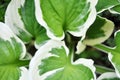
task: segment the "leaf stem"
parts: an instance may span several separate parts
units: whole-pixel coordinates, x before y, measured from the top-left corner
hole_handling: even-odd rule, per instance
[[[107,46],[102,44],[98,44],[92,47],[95,47],[93,48],[99,49],[99,50],[109,54],[109,53],[114,51],[113,48]],[[96,72],[100,74],[107,72],[114,72],[114,70],[110,68],[104,67],[99,65],[95,65],[96,69]]]
[[[104,67],[99,65],[95,65],[96,69],[96,73],[101,74],[107,72],[114,72],[114,70],[110,68]]]
[[[76,42],[74,41],[73,36],[68,33],[66,33],[65,41],[66,45],[69,49],[69,53],[68,60],[71,65],[71,59],[73,58],[75,51]]]
[[[99,50],[104,52],[107,53],[112,52],[114,50],[112,48],[102,44],[98,44],[92,47],[95,47],[93,48],[99,49]]]

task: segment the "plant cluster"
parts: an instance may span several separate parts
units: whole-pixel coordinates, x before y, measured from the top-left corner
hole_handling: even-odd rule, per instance
[[[120,30],[115,31],[114,26],[115,28],[114,22],[100,15],[106,10],[113,14],[120,14],[120,0],[11,0],[5,12],[5,16],[4,23],[0,21],[0,80],[120,80]],[[114,69],[111,69],[94,64],[94,60],[90,59],[87,59],[83,57],[75,57],[81,54],[89,52],[89,55],[93,56],[99,53],[92,52],[88,49],[86,49],[88,46],[108,54],[108,59],[112,65]],[[115,45],[114,47],[108,46],[103,43],[113,34],[114,32],[114,41]],[[0,15],[4,16],[1,12]],[[99,77],[96,75],[100,75]]]

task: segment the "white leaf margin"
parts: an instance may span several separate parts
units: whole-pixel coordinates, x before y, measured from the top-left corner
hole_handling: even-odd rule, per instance
[[[69,52],[63,41],[49,40],[46,44],[39,48],[37,52],[36,52],[34,57],[32,59],[29,66],[29,80],[44,80],[47,76],[51,74],[51,72],[44,75],[45,76],[41,76],[39,75],[39,71],[38,67],[41,62],[41,60],[50,56],[52,55],[50,54],[48,54],[51,49],[54,48],[58,48],[62,46],[64,47],[67,53],[67,56]]]
[[[72,63],[75,64],[82,64],[87,67],[91,70],[94,76],[94,79],[90,79],[92,80],[96,80],[96,74],[95,73],[96,69],[94,65],[94,61],[91,59],[87,59],[81,58]]]
[[[40,65],[42,59],[47,58],[50,56],[52,56],[52,54],[49,54],[49,50],[50,52],[52,48],[59,48],[63,46],[65,48],[67,56],[69,54],[69,50],[68,49],[65,45],[64,41],[61,41],[51,40],[49,41],[44,45],[40,48],[38,50],[35,54],[35,55],[32,59],[29,66],[29,80],[44,80],[46,77],[55,72],[58,70],[61,70],[63,68],[56,69],[48,72],[41,76],[39,74],[39,70],[38,66]],[[95,67],[93,65],[93,61],[91,60],[84,59],[80,59],[74,62],[71,63],[76,64],[82,64],[87,67],[90,68],[94,76],[94,77],[95,78],[90,80],[95,80],[96,79],[95,72]]]
[[[109,60],[115,69],[116,74],[120,79],[120,74],[116,66],[112,61],[113,56],[111,52],[109,52],[108,56]],[[120,30],[119,30],[115,32],[114,36],[116,36],[117,33],[120,32]],[[115,49],[116,47],[112,48],[110,49]]]
[[[108,55],[109,60],[115,69],[116,74],[120,79],[120,74],[116,66],[112,61],[112,58],[113,56],[110,52]]]
[[[115,72],[107,72],[105,73],[104,73],[97,78],[97,80],[102,80],[106,78],[111,79],[109,78],[114,78],[118,77]]]
[[[82,39],[81,41],[79,41],[76,47],[77,51],[76,50],[76,54],[79,54],[85,50],[87,46],[86,45],[82,43]]]
[[[120,14],[120,12],[117,11],[112,8],[116,7],[120,7],[120,4],[117,5],[109,9],[110,12],[114,14]]]
[[[77,48],[76,54],[79,54],[85,50],[87,45],[91,46],[95,46],[94,45],[102,43],[110,37],[114,29],[114,23],[111,21],[105,18],[102,19],[105,19],[107,23],[103,25],[105,26],[102,27],[102,29],[105,33],[105,36],[93,39],[84,39],[82,38],[78,43],[76,48]],[[108,31],[108,29],[109,29],[109,30]]]
[[[13,38],[14,37],[18,43],[20,43],[22,45],[22,48],[23,48],[23,52],[21,53],[21,55],[20,55],[20,60],[23,59],[25,56],[26,55],[26,49],[24,43],[12,31],[7,25],[2,22],[0,22],[0,38],[6,41],[6,40],[8,41],[11,42],[11,38]],[[28,70],[25,67],[22,67],[20,69],[21,70],[21,77],[20,77],[20,80],[28,80],[28,79],[26,79],[28,76],[25,75],[28,75]],[[26,76],[26,77],[25,77]]]
[[[116,10],[109,9],[110,12],[114,14],[120,14],[119,12],[115,11]]]
[[[106,40],[111,36],[112,32],[113,32],[114,28],[115,25],[114,24],[112,21],[108,20],[109,19],[103,18],[104,19],[106,20],[106,24],[103,25],[103,27],[101,29],[106,33],[104,33],[106,35],[102,37],[96,38],[95,39],[84,39],[82,42],[83,42],[83,44],[85,44],[85,45],[90,45],[91,46],[92,45],[92,46],[97,44],[103,43]],[[102,18],[102,17],[101,17]],[[109,29],[109,30],[108,30]]]
[[[20,15],[18,11],[19,8],[24,5],[25,1],[26,0],[11,0],[10,3],[9,3],[5,13],[5,24],[7,24],[11,29],[14,33],[14,34],[19,35],[20,33],[18,29],[19,28],[24,31],[29,35],[32,35],[25,29],[23,21],[21,19]]]
[[[111,6],[106,8],[100,10],[100,11],[97,12],[97,14],[101,13],[106,10],[108,9],[109,10],[115,6]]]
[[[87,30],[94,21],[95,21],[97,13],[96,10],[95,5],[97,4],[98,0],[86,0],[91,3],[90,7],[91,11],[87,20],[84,24],[85,25],[79,26],[79,27],[78,31],[67,31],[69,32],[73,35],[79,37],[83,36],[84,38],[85,36],[85,34]],[[51,39],[56,40],[60,40],[64,39],[65,35],[63,32],[63,35],[60,37],[56,37],[50,30],[46,22],[44,21],[41,8],[40,7],[40,0],[35,0],[35,12],[37,21],[47,30],[47,34]]]
[[[11,38],[14,37],[18,43],[20,43],[22,45],[23,51],[21,54],[20,59],[24,58],[26,54],[26,49],[24,44],[12,31],[7,25],[1,22],[0,23],[0,38],[4,39],[6,41],[7,39],[10,43],[11,42]]]
[[[44,27],[45,27],[46,31],[47,29],[47,34],[51,39],[56,40],[61,40],[65,37],[64,32],[62,36],[63,37],[55,37],[54,35],[50,30],[46,22],[44,21],[41,8],[40,7],[40,0],[35,0],[35,13],[37,21]]]
[[[18,28],[20,28],[22,30],[28,35],[32,36],[33,35],[29,33],[25,28],[24,24],[18,11],[19,7],[20,9],[22,5],[23,7],[25,3],[25,0],[11,0],[11,1],[8,6],[5,13],[5,24],[9,25],[10,29],[14,32],[14,34],[18,35],[22,34],[20,33]],[[36,40],[34,43],[35,48],[38,49],[40,48],[38,47],[41,47],[44,43],[48,42],[47,41],[43,43],[39,44],[36,43]],[[26,43],[25,41],[24,43]]]
[[[28,70],[24,67],[20,67],[21,72],[21,76],[19,80],[29,80],[28,77]]]
[[[105,8],[98,11],[97,14],[101,13],[106,10],[108,9],[111,13],[112,12],[111,9],[112,8],[118,5],[120,4],[118,4],[116,5],[110,6]],[[120,2],[119,0],[117,1]],[[114,14],[114,11],[113,12]],[[116,13],[116,12],[115,11],[115,13]]]
[[[67,31],[69,32],[73,35],[79,37],[83,37],[84,38],[86,34],[86,32],[91,25],[92,25],[96,18],[97,12],[96,13],[96,8],[95,7],[98,1],[99,0],[86,0],[91,3],[90,6],[90,10],[91,10],[87,20],[86,21],[83,25],[78,27],[78,29],[79,31],[74,32],[76,31]]]

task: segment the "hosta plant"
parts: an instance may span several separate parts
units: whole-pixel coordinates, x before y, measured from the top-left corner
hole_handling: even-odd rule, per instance
[[[102,16],[102,12],[108,11],[112,14],[120,14],[120,0],[11,0],[6,10],[5,14],[5,18],[4,22],[0,22],[0,80],[120,80],[120,30],[115,28],[116,24],[112,21]],[[95,60],[90,59],[80,56],[84,53],[87,56],[93,56],[96,60],[100,57],[98,51],[102,51],[100,53],[108,53],[108,62],[111,62],[110,68],[105,66],[107,64],[102,65],[98,64]],[[109,39],[112,34],[114,34],[114,38],[111,39],[115,42],[114,47],[106,45],[105,42]],[[91,50],[97,50],[96,51]]]
[[[22,41],[15,35],[13,33],[9,28],[8,26],[3,23],[0,22],[0,56],[1,54],[0,59],[0,79],[3,80],[26,80],[28,77],[28,72],[27,68],[25,68],[29,63],[30,60],[25,58],[26,54],[26,50],[24,45]]]

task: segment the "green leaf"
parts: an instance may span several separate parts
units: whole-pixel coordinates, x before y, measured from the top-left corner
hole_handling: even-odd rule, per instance
[[[119,4],[120,4],[119,0],[106,0],[108,1],[104,0],[98,0],[98,2],[96,6],[97,12],[99,12],[103,11],[107,9],[109,9]]]
[[[116,50],[120,51],[119,48],[120,50],[120,41],[119,43],[120,39],[120,31],[117,31],[115,34],[115,38]]]
[[[73,59],[71,55],[70,56],[70,52],[72,55],[73,53],[68,51],[68,50],[63,42],[51,41],[49,42],[45,45],[40,48],[37,52],[33,58],[30,63],[30,73],[31,77],[30,78],[34,80],[34,79],[39,80],[39,79],[42,80],[80,80],[78,79],[84,80],[88,80],[95,79],[95,74],[94,76],[95,68],[94,66],[93,68],[93,62],[92,60],[80,59],[79,59],[74,62],[73,63]],[[36,73],[37,73],[36,75],[32,75]],[[55,44],[54,46],[52,45]],[[45,56],[42,56],[43,55]]]
[[[20,69],[13,66],[5,66],[1,67],[0,65],[0,80],[19,80],[19,76],[21,76]]]
[[[120,5],[117,5],[112,8],[110,10],[112,13],[116,13],[120,14]]]
[[[10,3],[6,12],[6,23],[11,24],[17,23],[15,24],[18,26],[13,25],[14,27],[18,32],[17,34],[19,37],[20,38],[25,42],[30,42],[35,41],[35,44],[36,48],[39,48],[39,46],[46,42],[48,39],[49,41],[49,39],[46,34],[46,30],[38,23],[35,17],[35,9],[34,0],[27,0],[19,1],[19,2],[15,0],[12,0],[14,1],[10,1],[12,2]],[[14,21],[11,23],[8,21],[13,19],[11,18],[13,17],[8,16],[11,14],[15,14],[17,16],[14,16],[15,19],[18,15],[19,19],[18,17],[19,21],[18,22]],[[13,9],[14,11],[12,12],[9,10]],[[22,26],[19,25],[20,21],[22,25]],[[14,13],[16,10],[16,14]],[[18,8],[13,8],[16,7]],[[14,30],[13,27],[12,29]]]
[[[120,78],[120,57],[119,59],[120,55],[120,42],[119,44],[120,36],[120,31],[117,31],[115,34],[115,39],[116,47],[112,49],[109,55],[109,58],[111,62],[115,68],[117,74]]]
[[[113,72],[105,72],[107,73],[103,73],[97,80],[120,80],[120,78],[118,78],[116,74]]]
[[[29,60],[21,60],[24,58],[26,51],[25,47],[21,40],[16,37],[8,27],[9,26],[7,26],[3,23],[0,22],[0,35],[1,33],[0,40],[0,80],[20,80],[20,78],[23,74],[22,73],[22,69],[20,68],[29,64]],[[24,80],[24,78],[22,79]]]
[[[32,39],[32,35],[25,30],[24,25],[22,21],[18,12],[18,8],[22,7],[20,6],[23,5],[24,1],[24,0],[21,1],[21,0],[16,1],[18,0],[11,0],[6,10],[5,17],[5,24],[9,25],[9,26],[15,34],[21,38],[23,40],[21,41],[28,42]]]
[[[94,45],[99,44],[103,42],[109,38],[112,33],[114,29],[114,23],[111,21],[105,18],[104,18],[97,16],[97,17],[95,21],[88,30],[86,34],[86,36],[84,40],[83,41],[84,44],[89,45]]]
[[[64,67],[64,65],[66,65],[67,64],[67,60],[68,59],[65,51],[63,47],[60,49],[55,48],[50,51],[50,52],[52,55],[56,55],[56,57],[52,56],[47,58],[47,59],[44,59],[42,61],[43,64],[42,64],[39,66],[39,69],[42,69],[40,70],[40,74],[43,74],[47,72],[58,68]],[[60,52],[58,53],[58,52]],[[54,64],[55,64],[55,65]],[[54,66],[53,66],[54,65]]]
[[[2,55],[0,57],[0,61],[1,65],[4,64],[12,63],[13,62],[18,59],[19,59],[20,56],[23,51],[22,49],[22,45],[21,44],[17,42],[15,38],[11,38],[12,42],[11,43],[8,41],[4,41],[4,40],[0,38],[0,48],[1,46],[0,51],[2,52],[0,52]],[[4,58],[5,58],[7,59],[3,61]],[[14,45],[14,46],[13,47],[13,45]]]
[[[98,38],[102,36],[106,36],[104,35],[104,31],[101,29],[105,25],[105,23],[107,23],[107,21],[106,21],[107,20],[101,17],[97,16],[96,21],[93,23],[93,25],[91,25],[91,27],[88,30],[87,32],[86,35],[88,35],[86,36],[89,39],[89,38],[95,39],[95,38]],[[93,35],[93,34],[95,34]],[[100,23],[100,24],[99,23]],[[98,25],[99,24],[99,25]]]
[[[18,30],[19,31],[19,34],[16,33],[16,34],[23,42],[27,42],[27,43],[30,42],[32,40],[32,35],[30,35],[28,32],[18,27],[18,26],[15,26],[16,27],[16,32]],[[12,30],[13,30],[13,29]],[[14,31],[13,31],[14,32]]]
[[[77,64],[79,65],[72,65],[72,63],[69,63],[70,61],[66,54],[65,50],[62,46],[61,48],[56,48],[52,49],[51,53],[55,55],[56,56],[52,56],[45,59],[42,59],[42,63],[39,67],[40,71],[40,75],[43,75],[45,73],[49,72],[49,71],[61,68],[64,68],[57,71],[53,74],[52,74],[45,79],[46,80],[77,80],[81,78],[83,80],[89,80],[93,78],[93,74],[92,74],[91,70],[83,65]],[[84,70],[86,71],[81,71]]]
[[[95,6],[95,2],[96,4],[97,0],[93,1],[83,0],[62,0],[64,1],[58,0],[35,0],[36,8],[36,15],[38,22],[42,25],[47,29],[47,33],[49,37],[53,39],[62,40],[64,37],[66,32],[68,32],[75,36],[83,36],[90,25],[94,22],[96,15]]]
[[[95,47],[107,53],[109,53],[108,56],[109,59],[115,69],[117,76],[120,77],[120,57],[119,59],[120,55],[120,42],[119,44],[120,38],[120,31],[118,30],[115,34],[115,40],[114,38],[116,46],[114,48],[108,47],[104,45],[98,44],[99,45],[95,45]]]
[[[49,39],[46,34],[46,30],[38,23],[35,17],[35,9],[34,0],[25,0],[24,6],[22,6],[19,10],[20,15],[24,24],[25,28],[33,37],[34,38],[35,38],[36,45],[42,44],[43,43],[47,40]]]

